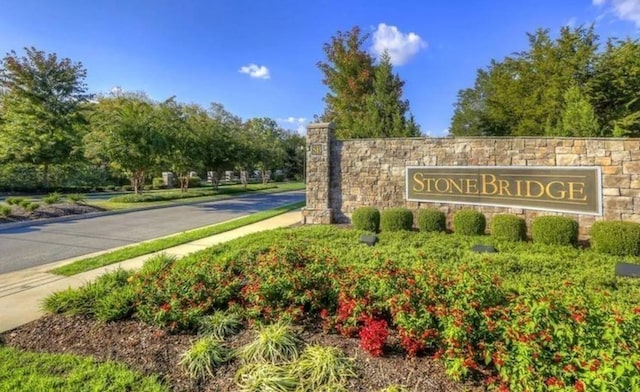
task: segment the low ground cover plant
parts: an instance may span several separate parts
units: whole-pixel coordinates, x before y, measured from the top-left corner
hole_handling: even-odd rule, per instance
[[[7,347],[0,347],[0,391],[105,391],[110,392],[129,391],[152,392],[168,392],[168,388],[164,386],[154,377],[145,376],[139,373],[127,369],[124,365],[112,362],[100,363],[88,357],[81,357],[65,354],[28,353]]]
[[[391,335],[407,356],[424,355],[440,358],[448,374],[454,379],[483,378],[492,390],[634,390],[640,383],[640,281],[615,278],[612,269],[621,257],[565,246],[505,241],[487,236],[455,236],[434,232],[381,232],[376,247],[358,246],[359,231],[320,226],[278,230],[245,237],[180,259],[157,258],[126,279],[111,279],[119,288],[130,287],[136,295],[130,315],[171,331],[197,331],[203,320],[218,311],[235,311],[239,309],[249,325],[282,320],[295,324],[322,326],[325,330],[360,339],[362,348],[374,356],[388,354]],[[296,377],[270,364],[263,367],[253,364],[238,373],[238,382],[248,388],[259,378],[295,383]],[[276,356],[254,353],[275,351],[270,349],[256,349],[245,355],[249,362],[262,358],[267,362],[291,362],[297,355]],[[496,254],[475,254],[470,247],[480,239],[499,248]],[[301,350],[300,343],[292,343],[288,351]],[[65,311],[65,306],[57,305],[49,309]],[[95,300],[86,297],[84,302],[96,304]]]

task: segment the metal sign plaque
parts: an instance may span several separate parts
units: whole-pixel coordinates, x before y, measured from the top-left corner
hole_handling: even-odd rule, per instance
[[[405,196],[408,201],[422,201],[521,208],[602,216],[602,191],[600,167],[546,167],[538,166],[532,167],[496,166],[440,166],[418,167],[406,167],[406,192]]]

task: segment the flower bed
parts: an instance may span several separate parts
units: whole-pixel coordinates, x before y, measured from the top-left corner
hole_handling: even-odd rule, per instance
[[[175,262],[161,258],[149,263],[138,273],[116,280],[122,284],[100,301],[108,301],[106,319],[134,317],[172,332],[196,330],[201,318],[219,308],[239,312],[249,323],[286,318],[298,324],[316,326],[361,340],[361,347],[374,356],[383,356],[394,349],[387,338],[390,334],[399,336],[399,346],[407,356],[431,356],[441,359],[448,375],[454,379],[480,378],[493,389],[505,391],[570,390],[640,390],[640,285],[637,281],[613,278],[613,266],[619,258],[567,247],[492,242],[492,238],[454,236],[437,233],[424,234],[407,232],[382,234],[380,243],[375,248],[356,244],[360,232],[329,227],[307,227],[252,235],[193,255]],[[63,295],[48,300],[50,310],[78,312]],[[490,242],[501,251],[495,254],[474,254],[469,250],[477,241]],[[101,293],[99,280],[89,291],[69,292],[67,296],[80,295],[85,308],[91,293]],[[114,280],[104,279],[113,287]]]

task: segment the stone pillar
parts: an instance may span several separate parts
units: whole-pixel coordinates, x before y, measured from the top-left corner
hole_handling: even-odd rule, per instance
[[[306,207],[302,209],[302,224],[328,224],[332,223],[332,212],[329,201],[330,179],[330,150],[334,127],[333,123],[313,123],[308,125],[307,129],[306,160]]]

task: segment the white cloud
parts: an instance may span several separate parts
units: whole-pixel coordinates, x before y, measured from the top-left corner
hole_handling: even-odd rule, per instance
[[[613,13],[619,19],[633,22],[636,26],[636,27],[640,28],[640,0],[592,0],[592,4],[596,6],[602,6],[606,4],[611,4]]]
[[[427,47],[427,43],[418,35],[412,32],[406,34],[399,31],[397,27],[380,23],[373,35],[373,44],[372,48],[373,52],[380,56],[387,50],[393,65],[402,65],[421,50]]]
[[[305,122],[306,120],[306,118],[302,117],[296,117],[290,116],[286,118],[281,118],[275,119],[279,122],[291,124],[297,124],[295,123],[301,124]]]
[[[260,66],[252,63],[248,65],[241,67],[239,71],[241,73],[247,74],[253,78],[268,79],[270,78],[269,70],[266,66],[262,65]]]

